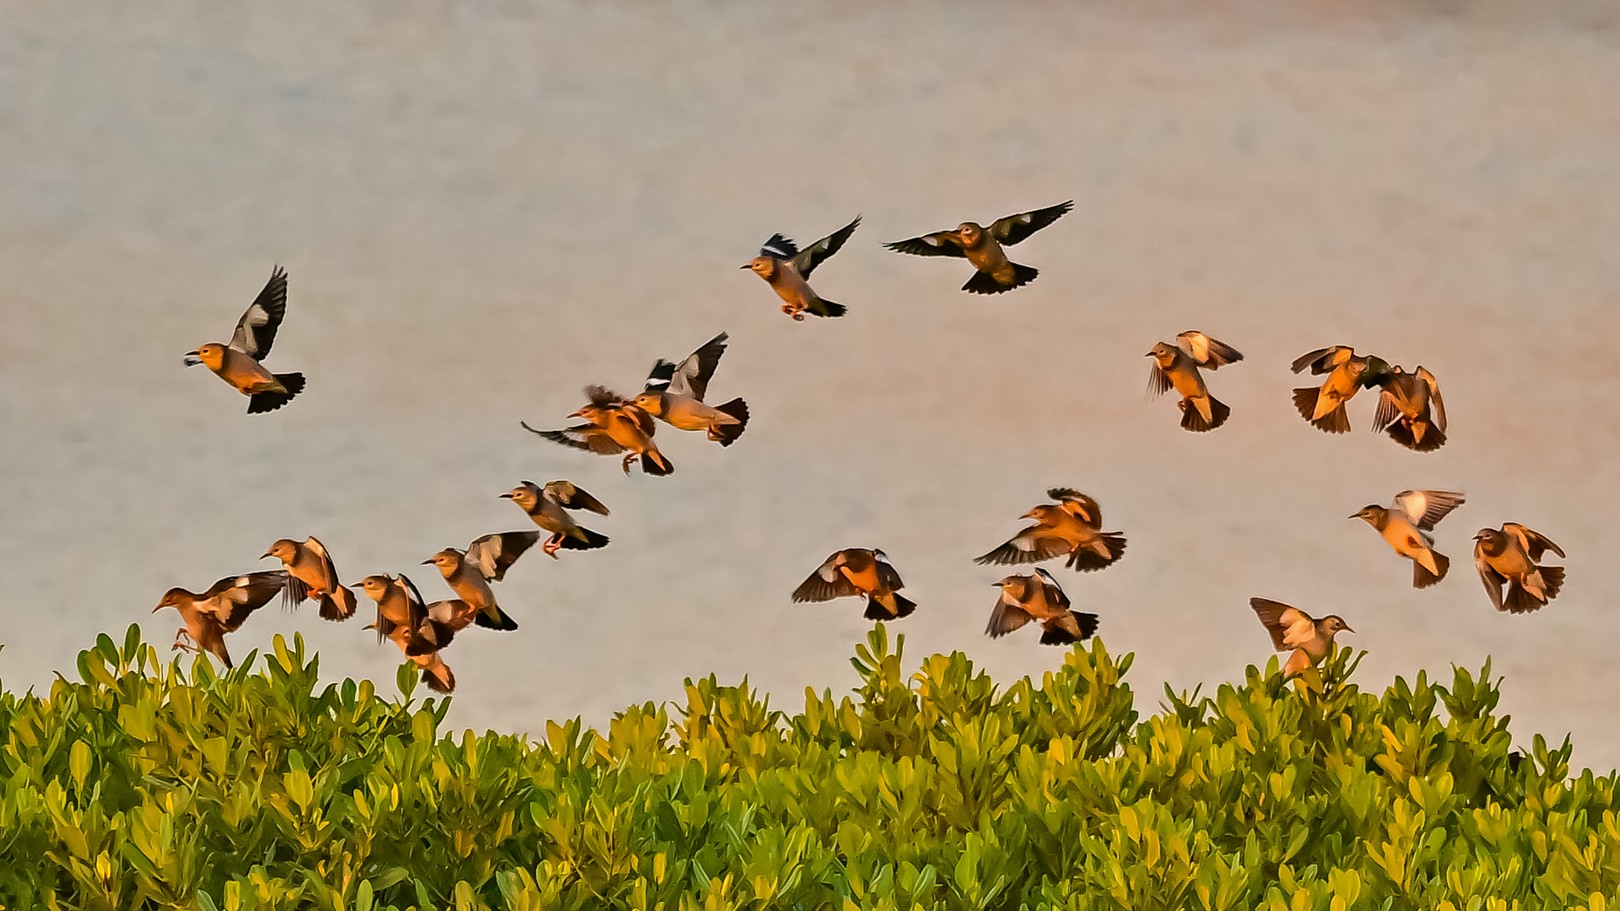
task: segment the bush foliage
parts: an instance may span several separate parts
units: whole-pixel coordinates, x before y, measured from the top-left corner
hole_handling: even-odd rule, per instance
[[[779,712],[747,687],[688,680],[685,706],[631,705],[599,733],[574,722],[547,724],[544,738],[444,733],[444,700],[413,701],[414,667],[401,668],[403,699],[381,698],[365,680],[323,687],[300,639],[220,676],[205,662],[163,664],[132,626],[122,648],[105,635],[79,658],[79,682],[58,678],[45,696],[0,694],[0,905],[7,909],[454,909],[742,908],[809,909],[1480,909],[1605,907],[1620,888],[1620,835],[1615,776],[1570,775],[1568,745],[1513,751],[1489,668],[1442,686],[1421,676],[1374,696],[1348,680],[1356,658],[1343,651],[1302,686],[1282,680],[1275,661],[1209,696],[1168,693],[1160,713],[1139,721],[1123,677],[1131,658],[1113,659],[1100,642],[1070,651],[1059,670],[1000,689],[961,654],[931,656],[909,677],[880,625],[853,658],[860,684],[850,697],[810,692],[800,713]]]

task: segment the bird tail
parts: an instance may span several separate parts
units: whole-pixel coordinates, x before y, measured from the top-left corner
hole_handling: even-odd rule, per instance
[[[1506,611],[1516,614],[1533,612],[1540,609],[1544,603],[1532,594],[1517,580],[1513,580],[1508,583],[1508,590],[1502,606]]]
[[[1418,561],[1413,560],[1414,572],[1413,582],[1414,588],[1423,589],[1431,586],[1442,580],[1449,570],[1450,562],[1448,557],[1434,550],[1429,550],[1438,572],[1432,573]]]
[[[1320,389],[1316,387],[1294,388],[1293,399],[1296,408],[1305,420],[1324,432],[1337,434],[1350,431],[1350,424],[1348,415],[1342,403],[1319,419],[1314,417],[1320,397]]]
[[[423,668],[421,680],[431,691],[442,694],[452,693],[455,687],[455,677],[449,666],[440,659],[435,659],[432,663]]]
[[[247,413],[252,414],[269,412],[280,408],[304,390],[305,386],[305,377],[300,373],[289,373],[285,374],[274,374],[275,378],[286,391],[282,392],[272,391],[258,393],[251,395]]]
[[[1399,420],[1386,427],[1386,433],[1399,444],[1409,449],[1420,452],[1431,452],[1443,446],[1446,441],[1445,433],[1433,424],[1425,423],[1422,439],[1418,438],[1411,423],[1404,420]]]
[[[350,590],[340,585],[330,593],[323,594],[319,601],[319,612],[322,619],[330,621],[339,621],[346,620],[354,614],[357,608],[354,593]]]
[[[916,606],[914,602],[900,594],[892,593],[869,595],[864,617],[871,620],[886,620],[903,618],[914,612]]]
[[[1099,620],[1098,615],[1073,611],[1069,611],[1067,616],[1055,619],[1043,625],[1043,632],[1040,640],[1041,644],[1054,645],[1071,644],[1090,637],[1095,633]]]
[[[1540,566],[1538,571],[1543,581],[1543,590],[1548,601],[1557,596],[1561,590],[1564,580],[1565,568],[1561,566]]]
[[[737,398],[723,404],[716,406],[716,409],[736,419],[737,423],[733,424],[717,424],[712,431],[712,438],[716,439],[723,446],[728,446],[735,442],[745,430],[750,416],[746,403],[742,398]]]
[[[517,622],[499,606],[493,603],[489,605],[489,612],[481,609],[474,614],[473,621],[477,626],[500,631],[512,631],[518,628]]]
[[[817,297],[814,301],[807,306],[806,310],[815,315],[826,318],[835,318],[844,316],[847,312],[847,307],[839,303]]]
[[[1206,395],[1204,398],[1210,406],[1211,418],[1206,421],[1202,413],[1197,407],[1193,399],[1186,399],[1181,424],[1181,428],[1194,432],[1206,432],[1222,426],[1230,416],[1230,408],[1212,396]]]
[[[1015,263],[1011,263],[1014,276],[1011,284],[1003,284],[988,273],[978,271],[963,285],[961,290],[978,294],[993,294],[1002,293],[1027,284],[1035,279],[1039,273],[1036,268]]]
[[[583,537],[576,537],[571,534],[563,536],[561,549],[569,549],[584,550],[601,548],[607,545],[609,541],[608,536],[599,533],[579,526],[577,530]]]
[[[674,472],[674,465],[656,449],[650,449],[642,453],[641,460],[643,471],[647,474],[655,476],[666,476]]]
[[[1126,547],[1126,540],[1122,533],[1102,533],[1097,536],[1108,552],[1107,557],[1088,546],[1083,545],[1069,554],[1065,566],[1070,569],[1081,572],[1089,572],[1106,568],[1120,559]]]

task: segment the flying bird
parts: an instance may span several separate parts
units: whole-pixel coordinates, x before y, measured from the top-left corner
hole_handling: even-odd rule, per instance
[[[1010,575],[993,584],[1003,592],[991,613],[985,633],[994,640],[1025,625],[1032,620],[1039,621],[1043,630],[1041,644],[1072,644],[1093,636],[1098,626],[1098,615],[1070,610],[1069,600],[1056,580],[1042,568],[1025,575]]]
[[[261,558],[276,557],[282,562],[289,576],[289,598],[294,604],[306,600],[318,601],[320,617],[330,621],[344,621],[354,614],[357,607],[354,593],[341,584],[333,562],[325,546],[311,535],[301,542],[290,539],[280,539],[274,542]]]
[[[455,548],[445,548],[423,563],[436,566],[459,600],[474,612],[474,621],[480,626],[506,631],[517,629],[518,625],[498,604],[489,583],[500,581],[513,563],[540,539],[539,532],[490,533],[473,541],[464,552]]]
[[[499,496],[511,500],[526,512],[536,525],[552,535],[542,546],[543,552],[555,558],[559,549],[593,549],[605,546],[609,541],[609,537],[579,526],[569,514],[568,510],[586,510],[605,516],[609,515],[608,508],[587,492],[567,480],[552,480],[542,487],[526,480],[518,486]]]
[[[852,222],[802,251],[789,239],[780,234],[774,234],[760,249],[759,255],[740,268],[750,270],[767,282],[783,301],[782,311],[796,321],[803,321],[805,313],[828,318],[843,316],[848,311],[844,305],[822,298],[809,286],[807,279],[819,264],[837,252],[861,223],[858,215]]]
[[[886,248],[901,253],[924,256],[952,256],[966,258],[977,271],[960,290],[981,294],[1002,293],[1027,284],[1038,276],[1038,269],[1009,261],[1003,248],[1020,242],[1054,222],[1074,207],[1071,200],[1054,206],[1008,216],[994,221],[987,229],[974,222],[965,222],[954,228],[886,244]]]
[[[1381,384],[1391,371],[1389,363],[1375,356],[1357,356],[1352,347],[1335,345],[1305,353],[1292,363],[1291,369],[1295,374],[1309,368],[1313,375],[1327,375],[1320,387],[1301,387],[1293,390],[1294,404],[1303,418],[1321,431],[1331,433],[1345,433],[1351,426],[1344,406],[1362,389]]]
[[[377,603],[376,620],[364,628],[377,630],[379,638],[392,641],[421,671],[421,679],[432,691],[445,694],[455,690],[454,674],[439,653],[450,644],[458,627],[452,622],[435,618],[433,611],[452,602],[437,602],[433,605],[426,604],[412,582],[406,576],[372,575],[363,579],[358,586]]]
[[[1250,606],[1270,634],[1276,652],[1293,651],[1283,668],[1285,677],[1291,677],[1316,664],[1332,651],[1336,634],[1341,631],[1355,632],[1339,615],[1329,615],[1318,620],[1301,610],[1286,604],[1257,597],[1250,599]]]
[[[1408,490],[1397,494],[1390,508],[1370,504],[1347,518],[1360,518],[1376,529],[1397,554],[1412,560],[1414,567],[1413,586],[1420,589],[1430,587],[1445,577],[1450,565],[1449,558],[1434,549],[1434,539],[1430,533],[1441,519],[1465,502],[1464,493],[1436,490]]]
[[[631,465],[639,456],[644,473],[662,477],[673,472],[674,466],[658,449],[652,438],[656,428],[653,418],[645,411],[603,386],[593,385],[585,388],[589,403],[567,416],[583,418],[585,423],[558,430],[540,430],[520,421],[523,428],[552,442],[572,448],[604,455],[624,454],[621,465],[625,474],[629,474]]]
[[[864,617],[874,620],[898,619],[907,616],[915,610],[916,603],[897,593],[905,585],[884,552],[877,549],[849,548],[835,552],[791,594],[793,602],[822,602],[845,596],[861,596],[868,599]]]
[[[284,571],[265,571],[219,579],[201,595],[179,587],[169,589],[152,612],[171,606],[180,613],[185,626],[177,630],[173,648],[191,651],[208,651],[227,668],[234,666],[224,642],[224,634],[237,630],[251,613],[278,596],[286,596],[290,578]]]
[[[1203,367],[1212,371],[1243,359],[1243,355],[1234,348],[1197,331],[1186,331],[1177,335],[1175,346],[1160,341],[1145,355],[1154,359],[1154,364],[1150,371],[1149,390],[1155,397],[1175,389],[1182,397],[1178,404],[1183,414],[1180,426],[1188,431],[1205,432],[1220,427],[1230,416],[1230,408],[1210,395],[1199,368]]]
[[[741,397],[713,407],[703,402],[708,383],[727,345],[727,334],[723,332],[699,348],[678,364],[662,359],[655,363],[643,390],[631,403],[648,414],[684,431],[705,431],[709,439],[730,446],[746,429],[749,413],[746,403]]]
[[[1382,431],[1406,448],[1421,452],[1434,451],[1446,443],[1446,415],[1438,382],[1432,373],[1420,365],[1413,374],[1405,373],[1401,367],[1395,365],[1379,382],[1381,388],[1373,427],[1374,431]]]
[[[184,355],[186,366],[204,365],[228,384],[250,398],[247,412],[251,414],[276,410],[303,391],[306,378],[300,373],[271,374],[261,363],[268,354],[285,313],[287,290],[287,273],[278,265],[268,282],[242,316],[229,344],[207,343]]]
[[[1033,563],[1067,555],[1066,566],[1077,571],[1090,572],[1110,566],[1122,556],[1127,541],[1121,532],[1101,532],[1101,509],[1094,499],[1076,490],[1060,487],[1048,489],[1047,494],[1058,503],[1037,505],[1019,518],[1035,519],[1035,524],[1027,527],[1002,545],[976,559],[975,563],[1003,565]]]
[[[1494,608],[1516,614],[1536,611],[1558,595],[1563,583],[1565,567],[1540,563],[1546,551],[1550,551],[1563,558],[1567,555],[1555,542],[1521,524],[1505,522],[1499,529],[1483,528],[1475,536],[1474,558],[1477,569]],[[1507,594],[1504,600],[1502,588],[1507,585]]]

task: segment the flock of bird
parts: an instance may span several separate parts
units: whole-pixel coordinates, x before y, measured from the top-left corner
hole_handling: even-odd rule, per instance
[[[607,546],[609,537],[580,525],[572,513],[610,514],[603,502],[568,480],[554,480],[542,485],[525,480],[500,497],[512,500],[540,530],[490,533],[461,548],[447,547],[422,561],[437,568],[454,597],[428,602],[405,574],[369,574],[353,585],[375,603],[375,620],[366,627],[397,646],[436,692],[452,692],[456,681],[441,652],[469,625],[510,632],[519,626],[499,604],[492,588],[535,543],[555,560],[561,550],[590,550]],[[713,406],[704,400],[728,340],[723,332],[680,361],[658,360],[639,394],[628,399],[601,384],[585,387],[587,403],[567,417],[579,421],[556,430],[520,425],[554,444],[620,458],[626,475],[637,461],[647,475],[668,476],[675,468],[654,441],[658,421],[729,447],[745,432],[751,414],[741,397]],[[314,537],[275,540],[263,556],[280,560],[283,569],[224,577],[201,593],[171,588],[155,609],[174,607],[184,619],[173,647],[208,652],[230,667],[225,635],[238,629],[252,612],[280,596],[290,605],[313,600],[326,620],[345,621],[359,610],[325,546]],[[1323,379],[1293,391],[1294,406],[1308,423],[1329,434],[1351,430],[1347,406],[1361,390],[1378,389],[1372,428],[1412,451],[1431,452],[1447,443],[1444,404],[1436,377],[1420,365],[1413,372],[1335,344],[1303,355],[1291,367]],[[1072,488],[1051,488],[1050,499],[1023,514],[1032,523],[975,562],[1001,566],[1027,565],[1062,558],[1067,569],[1088,573],[1112,566],[1127,549],[1123,533],[1105,530],[1098,501]],[[229,343],[208,343],[185,355],[187,365],[202,364],[247,398],[249,414],[276,411],[305,390],[302,373],[273,373],[263,365],[286,313],[287,275],[279,266],[239,322]],[[1070,202],[1000,218],[986,227],[973,222],[885,245],[898,253],[964,258],[975,270],[961,290],[979,294],[1007,293],[1036,279],[1038,269],[1010,261],[1005,250],[1053,223],[1073,208]],[[1517,613],[1536,611],[1560,593],[1565,569],[1542,563],[1547,553],[1565,554],[1551,539],[1511,521],[1475,534],[1475,566],[1495,609]],[[1232,410],[1212,395],[1203,375],[1244,360],[1241,351],[1200,331],[1186,331],[1151,348],[1150,393],[1177,393],[1182,429],[1203,433],[1224,426]],[[1368,505],[1352,515],[1370,524],[1397,554],[1413,562],[1413,587],[1428,588],[1446,577],[1450,560],[1436,549],[1435,525],[1465,501],[1461,492],[1407,489],[1386,506]],[[869,620],[899,619],[916,611],[899,574],[882,549],[848,548],[832,553],[790,596],[795,603],[862,597]],[[1057,579],[1043,568],[1002,577],[985,632],[993,639],[1038,622],[1043,644],[1072,644],[1094,635],[1100,618],[1074,610]],[[861,223],[859,218],[804,249],[775,233],[744,266],[769,284],[792,319],[841,317],[848,308],[820,296],[807,282],[814,270],[843,247]],[[1292,676],[1330,653],[1336,634],[1352,628],[1337,614],[1319,618],[1280,602],[1255,597],[1250,604],[1278,651],[1291,652],[1284,669]]]

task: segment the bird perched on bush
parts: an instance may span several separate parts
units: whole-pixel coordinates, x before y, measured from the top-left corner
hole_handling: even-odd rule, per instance
[[[1111,565],[1121,557],[1126,546],[1125,536],[1118,532],[1101,532],[1101,508],[1094,499],[1073,488],[1050,488],[1046,493],[1058,503],[1036,505],[1019,518],[1035,519],[1035,524],[1027,527],[1002,545],[976,559],[975,563],[1003,565],[1033,563],[1067,555],[1066,567],[1079,571],[1095,571]]]
[[[1499,529],[1483,528],[1475,535],[1474,555],[1476,567],[1493,605],[1497,610],[1515,613],[1534,612],[1558,595],[1564,580],[1564,566],[1541,565],[1540,561],[1548,550],[1562,558],[1566,556],[1563,550],[1553,541],[1521,524],[1505,522]],[[1501,588],[1508,586],[1505,600]]]
[[[505,631],[515,630],[519,626],[498,604],[489,583],[501,581],[507,571],[523,553],[539,541],[539,532],[519,532],[486,534],[472,542],[464,552],[455,548],[445,548],[423,563],[436,566],[459,600],[469,606],[474,613],[474,621],[480,626]]]
[[[605,546],[609,541],[609,537],[579,526],[569,514],[568,510],[587,510],[605,516],[609,515],[608,508],[587,492],[567,480],[553,480],[541,487],[528,480],[499,497],[511,500],[526,512],[536,525],[552,534],[542,546],[543,552],[555,558],[559,549],[593,549]]]
[[[1449,569],[1450,559],[1434,549],[1434,539],[1430,533],[1438,522],[1466,500],[1461,492],[1437,490],[1407,490],[1396,495],[1390,508],[1369,504],[1347,518],[1360,518],[1375,528],[1398,554],[1411,560],[1414,565],[1413,587],[1421,589],[1428,587],[1443,579]]]
[[[749,414],[746,403],[741,397],[713,407],[703,401],[709,381],[726,347],[727,334],[722,332],[677,364],[661,359],[654,365],[643,391],[634,398],[633,404],[648,414],[681,430],[706,432],[709,439],[729,447],[746,429]]]
[[[1302,417],[1320,430],[1330,433],[1343,433],[1351,429],[1345,406],[1361,389],[1379,385],[1390,372],[1389,363],[1375,356],[1357,356],[1352,347],[1336,345],[1308,352],[1296,359],[1290,367],[1295,374],[1308,368],[1313,375],[1327,375],[1321,386],[1296,388],[1293,392],[1294,404]]]
[[[652,438],[656,428],[653,418],[645,411],[603,386],[593,385],[585,388],[589,403],[567,416],[583,418],[586,422],[559,430],[540,430],[520,421],[525,429],[555,443],[573,448],[605,455],[625,454],[620,467],[629,475],[631,463],[639,456],[644,473],[662,477],[673,472],[674,467],[658,449]]]
[[[750,270],[767,282],[783,301],[782,311],[796,321],[803,321],[805,313],[827,318],[841,317],[848,311],[844,305],[823,298],[810,288],[807,279],[817,266],[838,251],[861,223],[858,215],[852,222],[802,251],[789,239],[780,234],[773,234],[761,248],[758,256],[739,268]]]
[[[209,652],[227,668],[234,666],[224,642],[224,635],[240,628],[250,614],[277,596],[287,596],[290,579],[285,571],[265,571],[219,579],[201,595],[179,587],[169,589],[152,612],[168,607],[176,608],[186,626],[177,630],[173,648]]]
[[[1197,331],[1186,331],[1177,335],[1175,346],[1160,341],[1145,355],[1155,360],[1150,372],[1149,390],[1156,397],[1173,389],[1182,396],[1179,406],[1183,416],[1180,426],[1188,431],[1205,432],[1220,427],[1229,418],[1230,408],[1210,395],[1199,368],[1203,367],[1212,371],[1243,359],[1243,355],[1234,348]]]
[[[269,354],[276,334],[285,314],[287,291],[286,271],[277,266],[268,282],[240,319],[229,344],[207,343],[183,356],[187,366],[204,365],[228,384],[250,398],[248,413],[263,413],[280,408],[305,389],[305,377],[300,373],[273,374],[260,363]]]
[[[1010,575],[993,584],[1003,592],[992,611],[985,632],[992,639],[999,638],[1033,620],[1039,621],[1043,629],[1040,644],[1072,644],[1093,636],[1098,626],[1098,616],[1070,610],[1070,601],[1056,580],[1044,570],[1038,568],[1033,574]]]
[[[434,692],[447,694],[455,690],[454,674],[439,653],[454,640],[455,623],[431,617],[429,608],[411,581],[403,576],[380,575],[365,576],[358,587],[377,603],[377,618],[364,628],[376,630],[380,639],[387,639],[395,643],[409,660],[421,670],[421,680]]]
[[[1336,634],[1341,631],[1354,633],[1353,629],[1338,615],[1330,615],[1318,620],[1301,610],[1286,604],[1257,597],[1250,599],[1250,605],[1271,636],[1276,652],[1293,650],[1283,669],[1285,676],[1291,677],[1316,664],[1332,651]]]
[[[863,596],[868,600],[864,618],[875,620],[897,619],[907,616],[915,610],[916,603],[897,593],[904,585],[896,570],[884,552],[878,549],[851,548],[836,551],[791,594],[793,602],[822,602],[845,596]]]
[[[1017,244],[1055,221],[1074,207],[1071,200],[1054,206],[1008,216],[992,222],[988,229],[974,222],[965,222],[954,228],[886,244],[887,249],[911,255],[964,257],[977,271],[960,290],[980,294],[1002,293],[1027,284],[1038,276],[1038,269],[1009,261],[1003,247]]]
[[[295,603],[305,600],[318,601],[320,616],[329,621],[344,621],[354,614],[357,606],[354,594],[341,584],[334,564],[326,548],[318,539],[311,536],[300,542],[289,539],[280,539],[274,542],[261,558],[276,557],[282,562],[290,578],[289,587],[289,599]]]
[[[1396,366],[1377,381],[1381,387],[1373,428],[1375,432],[1381,431],[1406,448],[1421,452],[1434,451],[1446,443],[1446,415],[1438,382],[1432,373],[1420,366],[1411,374]]]

